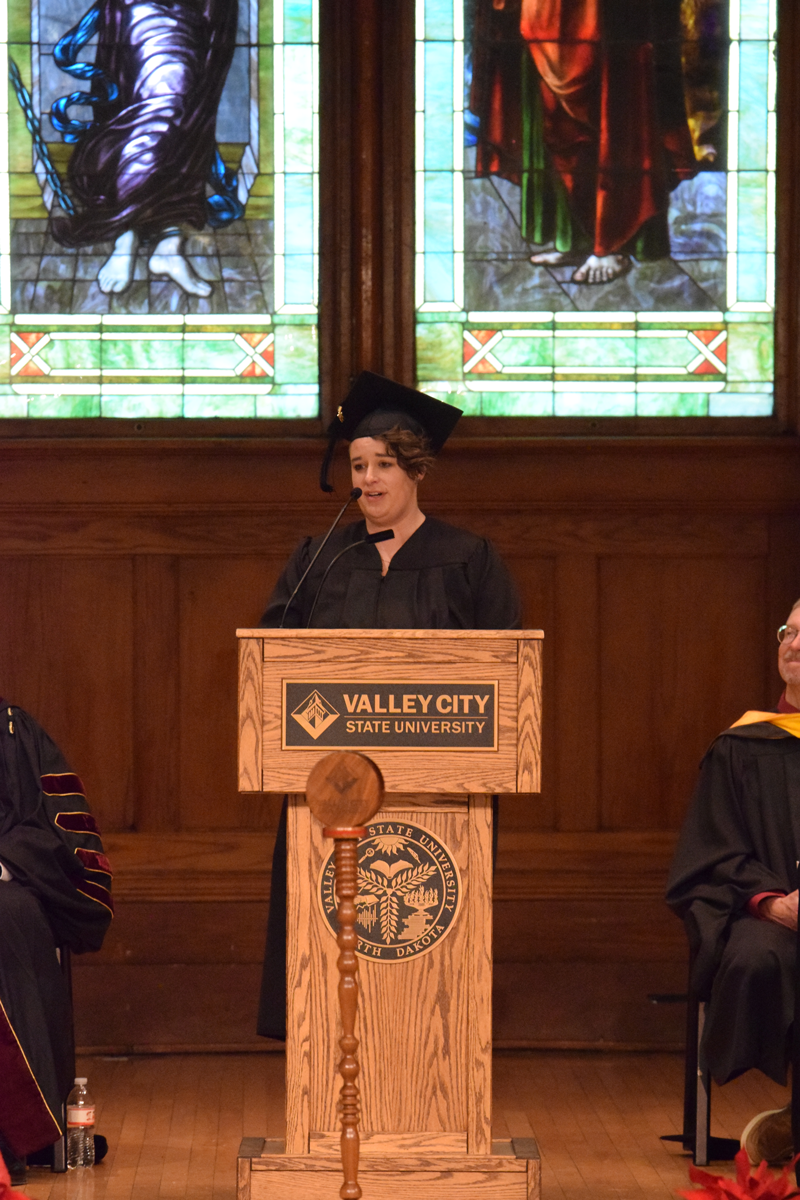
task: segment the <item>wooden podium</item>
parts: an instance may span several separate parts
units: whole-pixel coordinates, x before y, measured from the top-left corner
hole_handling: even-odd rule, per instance
[[[387,798],[359,844],[359,1005],[356,1032],[360,1042],[361,1156],[359,1179],[366,1200],[437,1200],[469,1194],[479,1200],[528,1200],[539,1195],[539,1159],[534,1140],[491,1141],[492,794],[536,791],[540,780],[541,631],[303,630],[240,630],[239,721],[239,790],[289,793],[288,852],[286,1111],[286,1142],[245,1138],[239,1156],[239,1200],[336,1197],[341,1183],[338,1106],[338,1014],[332,852],[302,795],[311,767],[333,749],[359,750],[370,757],[383,773]]]

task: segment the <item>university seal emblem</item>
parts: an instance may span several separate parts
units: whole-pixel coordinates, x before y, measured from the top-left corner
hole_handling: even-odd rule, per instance
[[[448,934],[458,914],[462,892],[459,872],[449,849],[431,831],[406,822],[389,820],[372,822],[358,845],[358,885],[356,930],[359,938],[357,953],[360,958],[398,963],[427,953]],[[334,885],[334,854],[332,850],[322,867],[319,882],[319,899],[325,920],[334,936],[338,931]]]

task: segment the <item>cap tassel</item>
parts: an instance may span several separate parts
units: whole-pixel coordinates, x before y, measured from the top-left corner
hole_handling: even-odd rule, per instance
[[[337,443],[339,436],[339,428],[335,420],[329,428],[328,433],[329,441],[320,471],[320,487],[323,492],[330,493],[334,492],[334,487],[329,481],[329,474],[333,461]]]

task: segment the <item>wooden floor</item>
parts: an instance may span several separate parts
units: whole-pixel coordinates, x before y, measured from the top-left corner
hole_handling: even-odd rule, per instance
[[[31,1171],[25,1191],[35,1200],[234,1200],[236,1154],[241,1136],[283,1136],[283,1056],[275,1054],[155,1056],[125,1059],[87,1058],[79,1062],[98,1104],[97,1131],[109,1138],[109,1157],[92,1171],[58,1176],[42,1170]],[[677,1145],[659,1141],[659,1135],[679,1130],[682,1099],[682,1059],[675,1055],[563,1052],[497,1052],[495,1056],[495,1137],[537,1137],[543,1160],[543,1200],[664,1200],[688,1185],[688,1160]],[[736,1137],[754,1112],[788,1103],[788,1093],[754,1072],[714,1092],[712,1133]]]

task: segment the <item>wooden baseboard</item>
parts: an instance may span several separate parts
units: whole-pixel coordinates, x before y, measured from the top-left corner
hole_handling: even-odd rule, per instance
[[[81,1057],[125,1058],[137,1056],[191,1054],[203,1055],[212,1054],[283,1054],[285,1049],[284,1043],[263,1038],[263,1044],[214,1042],[198,1044],[170,1044],[162,1045],[151,1043],[139,1046],[126,1045],[78,1046],[75,1053]],[[492,1044],[494,1052],[541,1051],[574,1051],[635,1053],[684,1053],[685,1046],[683,1042],[607,1042],[568,1040],[499,1039]]]
[[[142,1045],[125,1043],[102,1045],[77,1045],[76,1054],[82,1057],[125,1058],[150,1055],[219,1054],[284,1054],[285,1043],[266,1038],[260,1040],[260,1044],[212,1041],[201,1043],[172,1043],[162,1044],[151,1042]]]

